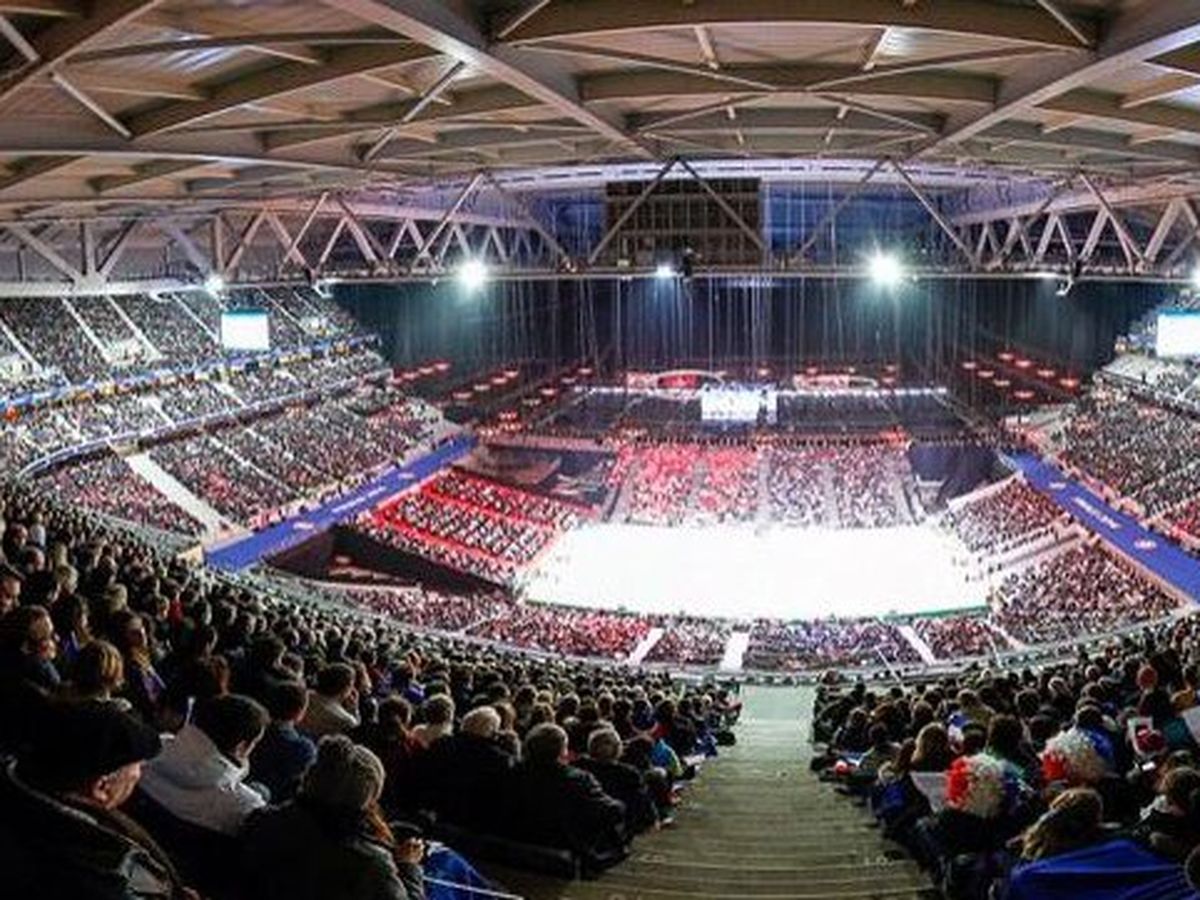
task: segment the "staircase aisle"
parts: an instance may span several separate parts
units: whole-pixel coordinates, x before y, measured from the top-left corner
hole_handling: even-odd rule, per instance
[[[568,882],[509,872],[492,873],[508,890],[534,900],[685,900],[753,900],[927,900],[938,895],[930,889],[928,878],[869,826],[870,816],[809,773],[809,720],[813,698],[813,688],[751,687],[743,689],[745,708],[737,730],[738,746],[722,749],[720,759],[708,762],[688,790],[673,827],[639,837],[628,860],[594,881]]]

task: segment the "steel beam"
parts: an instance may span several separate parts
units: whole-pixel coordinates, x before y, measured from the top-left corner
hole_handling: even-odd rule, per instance
[[[384,134],[369,147],[362,156],[364,161],[372,161],[394,138],[399,128],[409,123],[441,95],[453,80],[464,70],[465,66],[462,62],[455,62],[414,100],[410,108],[400,119],[397,124],[385,130]]]
[[[573,269],[575,264],[570,254],[559,241],[536,217],[520,197],[506,188],[489,172],[485,172],[484,176],[488,183],[503,197],[514,205],[533,230],[537,232],[550,247],[555,251],[566,268]]]
[[[1141,249],[1122,221],[1102,193],[1086,173],[1080,173],[1080,179],[1086,188],[1093,194],[1111,222],[1129,262],[1131,272],[1144,264],[1144,257]]]
[[[409,268],[410,274],[423,256],[433,262],[429,251],[448,225],[460,211],[462,207],[473,194],[483,180],[483,173],[476,173],[463,188],[426,239],[418,249]]]
[[[1030,65],[1002,83],[994,107],[980,114],[964,115],[952,120],[941,135],[921,149],[921,156],[941,153],[1028,109],[1100,80],[1120,73],[1128,67],[1200,40],[1200,0],[1171,0],[1171,2],[1127,7],[1118,13],[1093,55],[1054,57],[1039,65]]]
[[[655,191],[665,177],[675,166],[678,160],[673,158],[663,166],[652,180],[648,181],[639,195],[605,233],[589,255],[587,262],[589,267],[594,265],[620,230],[646,201],[651,194]]]
[[[52,72],[72,56],[106,39],[112,34],[159,4],[163,0],[98,0],[90,4],[86,16],[64,19],[48,26],[27,42],[37,56],[0,81],[0,104],[4,103],[38,79]]]
[[[408,46],[372,45],[365,47],[342,47],[331,50],[322,65],[316,66],[295,62],[287,62],[270,68],[228,78],[216,83],[204,86],[205,99],[172,103],[133,114],[127,118],[126,125],[135,137],[141,138],[189,126],[253,102],[279,97],[356,75],[361,75],[429,58],[435,54],[428,49]]]
[[[8,231],[23,244],[64,275],[71,281],[77,283],[84,281],[84,274],[77,268],[66,260],[51,246],[43,241],[24,226],[16,223],[4,223],[2,227]]]
[[[961,0],[945,3],[899,3],[892,0],[706,0],[703,4],[680,3],[669,0],[574,0],[551,5],[508,35],[514,43],[620,35],[646,30],[691,28],[695,26],[753,25],[765,28],[796,25],[893,27],[975,37],[983,33],[1000,39],[1074,50],[1081,49],[1076,38],[1039,10],[1002,3]],[[1079,27],[1091,38],[1097,31],[1094,22],[1080,20]]]
[[[838,201],[817,224],[812,228],[808,237],[789,257],[789,264],[798,260],[802,262],[807,251],[816,243],[825,227],[836,220],[837,216],[868,184],[884,167],[887,159],[881,158],[853,185],[848,189]]]
[[[768,255],[768,248],[760,235],[746,223],[742,216],[685,160],[681,158],[678,163],[700,186],[718,206],[758,248],[765,262]]]
[[[901,178],[910,191],[943,231],[947,234],[971,264],[972,268],[978,268],[980,261],[962,237],[925,193],[912,179],[900,164],[894,159],[889,161],[891,166]]]
[[[459,15],[447,4],[433,0],[323,0],[326,4],[408,37],[513,87],[564,115],[584,124],[600,135],[629,148],[635,155],[654,157],[653,150],[634,135],[628,134],[617,122],[586,107],[574,79],[561,70],[537,65],[521,52],[505,46],[491,45],[476,24]]]
[[[1149,266],[1153,266],[1156,262],[1166,241],[1179,217],[1182,213],[1182,201],[1177,198],[1169,202],[1161,215],[1147,244],[1144,255],[1145,262]]]
[[[1034,0],[1085,48],[1093,47],[1093,39],[1091,34],[1086,33],[1074,19],[1059,7],[1056,0]]]

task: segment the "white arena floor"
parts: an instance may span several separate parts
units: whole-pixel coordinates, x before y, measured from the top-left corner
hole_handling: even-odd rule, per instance
[[[674,528],[605,524],[570,531],[525,575],[525,594],[530,600],[651,613],[679,613],[740,618],[765,617],[795,619],[925,612],[982,605],[988,588],[982,579],[967,580],[967,570],[960,561],[968,555],[956,541],[931,527],[909,526],[883,529],[841,530],[773,528],[760,533],[749,527]]]

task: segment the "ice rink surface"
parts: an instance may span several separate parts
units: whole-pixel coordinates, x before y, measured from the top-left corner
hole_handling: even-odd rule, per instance
[[[916,613],[982,605],[988,590],[983,580],[967,580],[966,552],[956,540],[929,526],[842,530],[771,528],[757,533],[751,526],[723,526],[699,528],[599,524],[567,532],[525,575],[525,593],[530,600],[651,613],[678,613],[739,618],[765,617],[793,619]]]

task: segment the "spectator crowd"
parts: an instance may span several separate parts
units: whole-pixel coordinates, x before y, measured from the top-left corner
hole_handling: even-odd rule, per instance
[[[993,556],[1052,533],[1054,522],[1064,517],[1061,510],[1050,500],[1015,477],[999,489],[982,498],[965,503],[946,513],[942,519],[972,553]]]
[[[829,684],[819,690],[813,730],[819,749],[813,768],[870,808],[884,836],[896,842],[931,875],[945,897],[957,899],[1063,897],[1191,897],[1200,880],[1200,750],[1190,718],[1197,710],[1197,618],[1191,618],[1146,629],[1038,670],[991,671],[974,669],[953,676],[874,689],[864,684]]]
[[[489,835],[513,845],[566,854],[591,872],[621,861],[638,833],[667,822],[697,759],[713,754],[739,712],[736,694],[712,684],[679,688],[663,673],[516,653],[412,632],[392,622],[226,580],[166,556],[30,488],[6,487],[0,499],[0,846],[6,889],[16,896],[157,896],[177,898],[418,898],[438,896],[449,871],[470,889],[488,886],[468,861],[429,837],[474,841]]]

